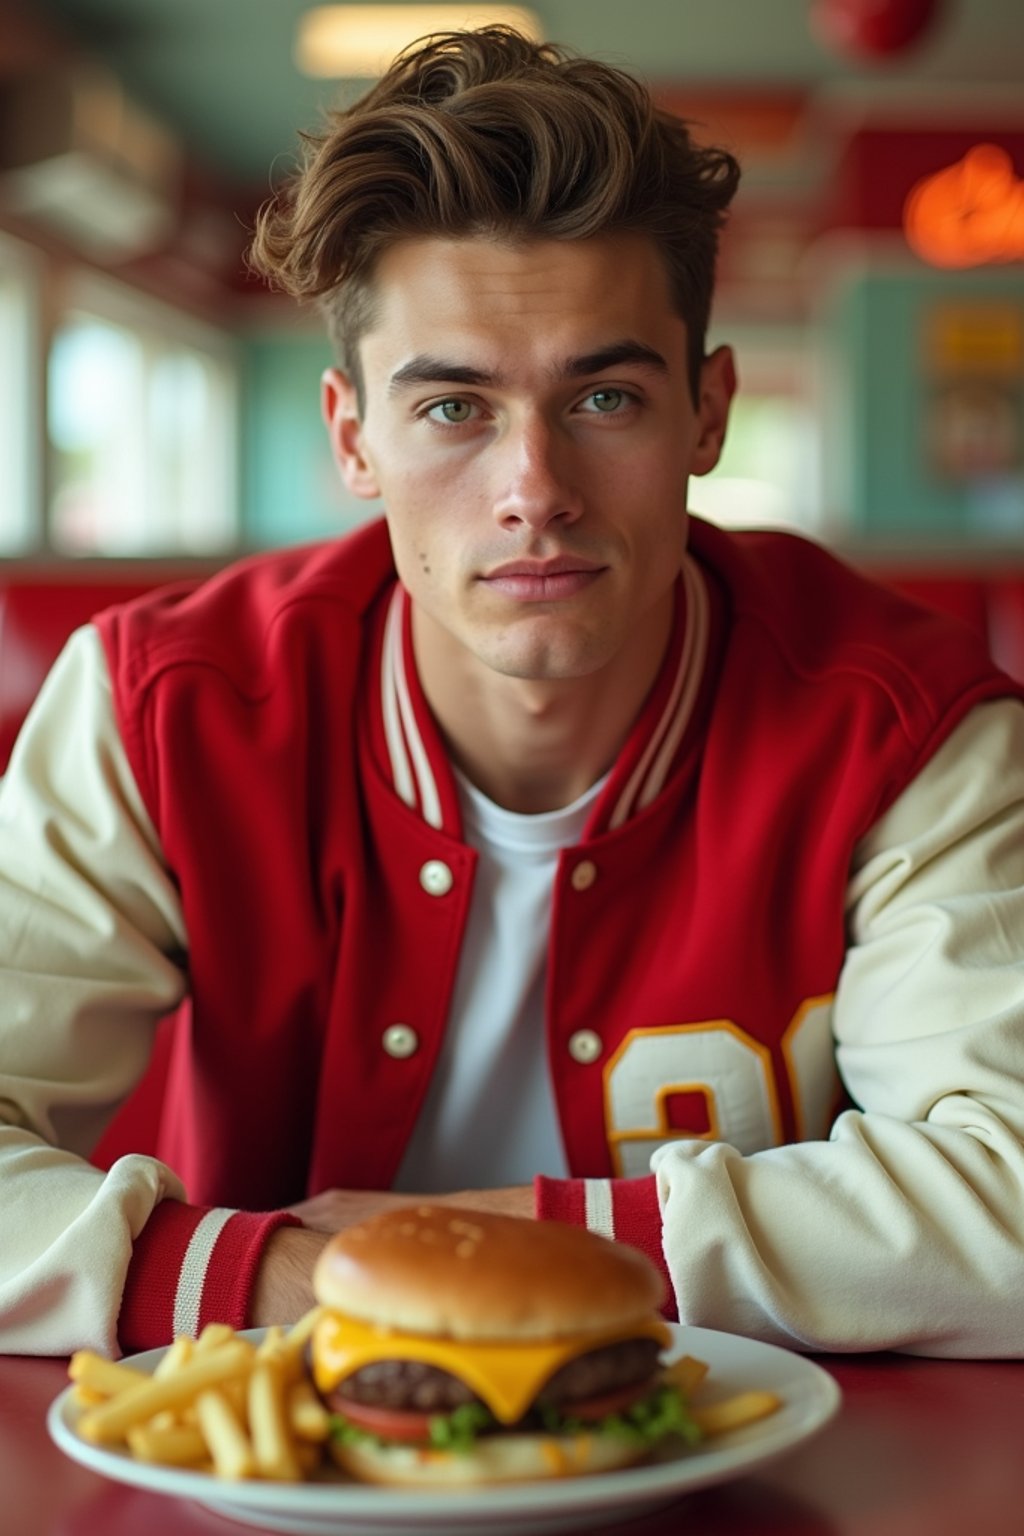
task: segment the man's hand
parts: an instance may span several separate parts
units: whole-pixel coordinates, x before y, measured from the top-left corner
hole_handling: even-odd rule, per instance
[[[288,1207],[289,1212],[299,1218],[305,1227],[321,1233],[335,1234],[348,1227],[370,1219],[390,1208],[416,1203],[420,1197],[389,1192],[330,1189]]]
[[[422,1200],[427,1203],[468,1207],[500,1214],[531,1218],[535,1215],[535,1200],[532,1185],[475,1191],[467,1191],[441,1196],[422,1196]]]
[[[422,1203],[426,1204],[468,1206],[497,1213],[532,1217],[534,1213],[534,1199],[531,1185],[503,1189],[492,1189],[440,1195],[364,1191],[328,1190],[289,1207],[290,1212],[301,1220],[306,1227],[322,1233],[334,1234],[349,1226],[369,1219],[391,1208]]]
[[[328,1190],[287,1208],[303,1222],[303,1228],[283,1227],[270,1234],[258,1268],[250,1310],[250,1325],[258,1327],[295,1322],[314,1305],[312,1270],[329,1236],[395,1207],[420,1203],[472,1207],[496,1213],[532,1217],[534,1213],[534,1197],[531,1185],[510,1188],[469,1191],[445,1195],[419,1195],[391,1192]]]

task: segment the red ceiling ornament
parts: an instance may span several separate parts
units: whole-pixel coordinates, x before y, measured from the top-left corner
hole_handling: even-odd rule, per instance
[[[941,0],[812,0],[810,14],[812,28],[826,45],[839,53],[860,59],[878,59],[901,53],[920,41],[934,23],[941,6]]]
[[[961,161],[915,184],[906,198],[903,220],[907,242],[923,260],[946,269],[1024,260],[1024,182],[1017,176],[1009,153],[997,144],[979,144],[970,149]]]

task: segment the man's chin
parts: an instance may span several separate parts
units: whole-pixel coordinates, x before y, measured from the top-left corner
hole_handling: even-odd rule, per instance
[[[477,659],[492,672],[513,679],[534,682],[569,682],[587,677],[601,670],[609,659],[606,645],[565,645],[530,643],[502,643],[475,648]]]

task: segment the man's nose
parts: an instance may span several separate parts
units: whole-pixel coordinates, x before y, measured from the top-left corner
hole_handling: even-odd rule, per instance
[[[520,524],[539,529],[554,521],[575,521],[582,513],[582,497],[575,478],[571,445],[559,431],[539,415],[509,429],[504,442],[501,473],[494,509],[496,521],[508,529]]]

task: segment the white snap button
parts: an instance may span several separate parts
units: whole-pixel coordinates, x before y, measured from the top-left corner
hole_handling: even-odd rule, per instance
[[[384,1051],[390,1056],[396,1059],[404,1059],[413,1055],[419,1047],[418,1033],[411,1027],[400,1023],[389,1026],[382,1034],[382,1043]]]
[[[591,860],[583,860],[575,866],[570,877],[573,888],[580,892],[587,890],[593,885],[597,877],[597,867]]]
[[[591,1064],[601,1055],[603,1047],[601,1038],[596,1032],[586,1029],[582,1029],[573,1033],[568,1042],[568,1050],[573,1059],[580,1064]]]
[[[451,890],[454,883],[454,877],[450,868],[446,863],[440,860],[429,860],[421,868],[419,874],[420,884],[427,893],[433,896],[443,896]]]

